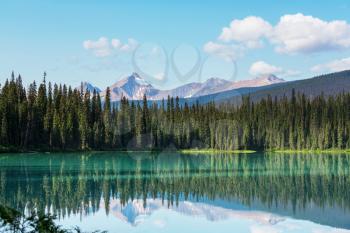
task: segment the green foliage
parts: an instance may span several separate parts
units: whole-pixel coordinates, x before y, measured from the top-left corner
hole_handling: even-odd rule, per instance
[[[209,103],[204,105],[195,104],[191,105],[185,104],[180,106],[178,98],[169,97],[160,104],[155,103],[151,104],[144,95],[143,101],[130,101],[123,97],[117,106],[112,104],[110,98],[110,92],[108,88],[104,100],[101,100],[99,93],[73,89],[64,85],[57,85],[45,84],[46,73],[43,81],[39,86],[38,90],[35,82],[30,85],[27,91],[23,88],[21,76],[15,79],[13,74],[10,81],[6,81],[0,91],[0,148],[16,148],[23,151],[34,150],[43,150],[47,151],[58,150],[141,150],[173,148],[180,149],[248,150],[287,150],[306,150],[350,149],[350,93],[343,93],[333,97],[317,96],[311,99],[293,90],[291,94],[280,98],[273,98],[269,96],[259,102],[252,102],[249,97],[243,97],[241,105],[237,106],[226,104]]]
[[[56,217],[50,214],[38,213],[36,211],[32,211],[30,215],[28,216],[23,215],[18,211],[0,204],[0,232],[23,233],[82,233],[81,229],[77,227],[73,229],[65,229],[55,223],[54,221]],[[99,231],[94,231],[94,233],[106,233]]]

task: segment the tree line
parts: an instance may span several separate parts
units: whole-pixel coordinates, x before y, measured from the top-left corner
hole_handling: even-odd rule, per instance
[[[5,82],[0,91],[0,145],[2,150],[95,150],[130,149],[134,150],[207,148],[225,150],[254,149],[258,150],[275,149],[350,149],[350,93],[344,93],[334,96],[325,97],[321,95],[309,99],[305,94],[292,92],[291,97],[274,98],[270,96],[257,102],[252,102],[248,96],[243,96],[241,105],[219,104],[212,102],[205,104],[179,104],[179,98],[170,97],[159,102],[149,102],[145,95],[142,101],[127,100],[124,96],[118,104],[110,102],[110,89],[107,88],[104,99],[95,91],[71,88],[70,86],[46,83],[46,74],[39,86],[34,82],[30,84],[28,90],[23,86],[21,76],[15,77],[13,73],[11,79]]]

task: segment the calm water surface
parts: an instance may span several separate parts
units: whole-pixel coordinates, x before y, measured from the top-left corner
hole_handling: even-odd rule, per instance
[[[100,153],[30,154],[0,154],[0,202],[25,212],[33,208],[49,211],[57,215],[59,224],[69,227],[78,225],[84,230],[106,230],[113,232],[248,232],[254,233],[269,232],[273,233],[280,232],[350,232],[350,155],[325,155],[265,154],[259,153],[247,155],[182,155],[175,153],[152,154],[148,153],[135,153],[106,152]]]

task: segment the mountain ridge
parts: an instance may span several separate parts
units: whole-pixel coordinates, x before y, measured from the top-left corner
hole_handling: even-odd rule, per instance
[[[251,101],[256,102],[260,101],[260,100],[269,96],[279,99],[285,97],[289,98],[294,90],[296,94],[300,93],[311,99],[321,95],[328,96],[333,96],[345,92],[349,92],[350,88],[350,70],[345,70],[343,71],[320,75],[305,79],[286,82],[277,83],[269,85],[256,87],[244,87],[213,94],[202,96],[196,98],[182,99],[179,101],[182,103],[186,102],[190,104],[198,102],[204,104],[209,102],[239,104],[244,96],[249,96]]]
[[[293,89],[294,89],[296,93],[303,93],[306,97],[313,98],[322,94],[326,96],[335,95],[350,90],[350,70],[345,70],[343,71],[315,76],[310,78],[292,81],[285,81],[273,75],[267,75],[256,78],[255,79],[232,82],[230,86],[230,81],[224,80],[224,88],[209,85],[208,89],[204,88],[206,83],[224,79],[212,78],[203,83],[197,82],[190,83],[168,90],[160,90],[155,88],[151,85],[143,83],[145,80],[137,80],[139,81],[145,86],[149,87],[148,92],[143,92],[139,93],[138,98],[142,98],[144,94],[148,94],[153,92],[153,96],[147,96],[148,99],[153,102],[158,102],[168,97],[168,95],[174,97],[178,96],[180,100],[180,104],[184,104],[186,102],[189,104],[193,104],[197,102],[203,104],[210,102],[223,103],[235,103],[239,104],[243,96],[249,96],[253,103],[269,96],[275,98],[290,97]],[[118,102],[124,91],[116,85],[117,88],[112,92],[112,88],[111,91],[112,101]],[[136,99],[124,94],[124,96],[130,99]],[[101,96],[104,97],[104,92],[100,92]],[[117,83],[121,84],[122,80],[119,80]]]
[[[203,82],[193,82],[176,87],[172,89],[164,90],[155,88],[152,84],[149,83],[138,74],[134,72],[130,75],[120,80],[109,86],[111,97],[111,101],[119,101],[124,96],[131,100],[141,100],[145,94],[149,100],[160,100],[165,99],[169,96],[183,98],[185,99],[190,98],[203,96],[218,93],[243,87],[256,87],[270,85],[272,84],[285,82],[285,80],[279,78],[272,74],[255,78],[255,79],[236,81],[230,81],[216,77],[213,77]],[[104,98],[106,90],[100,92],[101,97]]]

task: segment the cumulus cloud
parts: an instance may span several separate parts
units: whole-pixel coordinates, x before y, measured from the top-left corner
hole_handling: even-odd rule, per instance
[[[123,51],[128,52],[132,51],[136,49],[138,45],[138,43],[135,39],[131,38],[129,38],[127,43],[123,44],[119,39],[112,39],[112,44],[113,48]]]
[[[350,57],[346,58],[331,61],[327,63],[316,65],[311,68],[311,71],[314,72],[334,72],[346,70],[350,69]]]
[[[258,61],[254,63],[253,63],[250,68],[249,71],[250,74],[254,76],[257,76],[269,74],[276,74],[281,72],[284,70],[280,67],[274,66],[267,63],[263,61]]]
[[[235,44],[240,46],[245,49],[259,48],[267,41],[274,46],[277,52],[287,54],[305,54],[338,49],[345,49],[350,48],[350,24],[343,20],[326,21],[313,16],[309,16],[299,13],[285,15],[281,17],[276,25],[272,25],[260,17],[250,16],[240,20],[236,19],[232,21],[228,27],[224,27],[218,38],[219,41],[228,44]]]
[[[210,41],[204,45],[204,50],[206,53],[214,55],[222,58],[226,60],[227,61],[232,61],[236,59],[239,57],[241,52],[239,47],[232,45],[228,45],[219,43],[215,43],[215,42]]]
[[[253,16],[249,16],[241,20],[234,20],[231,22],[229,27],[224,27],[218,39],[225,42],[230,42],[234,41],[242,43],[249,48],[254,48],[263,46],[261,41],[263,37],[267,37],[271,34],[272,30],[272,26],[268,22],[261,18]]]
[[[336,20],[332,21],[324,21],[318,18],[304,15],[299,13],[299,14],[281,16],[279,23],[274,28],[273,33],[269,38],[272,43],[276,44],[276,51],[284,53],[309,53],[342,48],[350,48],[350,25],[345,21]]]
[[[129,52],[133,51],[137,48],[138,44],[138,43],[135,39],[131,38],[130,37],[126,43],[124,43],[118,39],[113,39],[109,40],[108,38],[104,37],[100,37],[97,41],[89,40],[84,41],[83,43],[83,47],[87,50],[89,50],[93,52],[95,56],[100,57],[106,57],[111,55],[116,52],[120,51],[125,52]]]
[[[113,48],[120,49],[118,48],[122,47],[123,44],[122,43],[119,39],[112,39],[111,41],[111,45]]]
[[[106,37],[100,37],[97,41],[87,40],[83,42],[83,47],[87,50],[91,50],[96,56],[101,57],[109,56],[111,54],[111,50],[110,46],[109,41]]]
[[[280,75],[285,77],[298,75],[299,73],[298,71],[292,70],[286,70],[281,67],[275,66],[267,63],[263,61],[257,61],[250,66],[249,73],[254,76],[258,76],[271,74]]]

